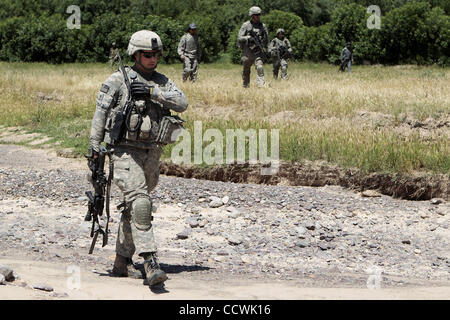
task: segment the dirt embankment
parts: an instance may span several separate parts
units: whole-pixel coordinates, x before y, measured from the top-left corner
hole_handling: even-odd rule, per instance
[[[190,165],[179,165],[164,161],[161,165],[161,173],[167,175],[188,178],[204,179],[216,181],[243,183],[250,183],[274,185],[307,186],[318,187],[328,185],[337,185],[359,191],[376,189],[382,194],[409,200],[428,200],[434,198],[442,198],[446,200],[450,199],[450,181],[448,175],[440,175],[418,174],[407,176],[398,174],[394,175],[379,173],[373,173],[367,174],[357,169],[345,169],[330,165],[313,162],[305,162],[305,164],[281,162],[278,172],[272,175],[261,175],[262,165],[238,164],[223,166],[216,166],[207,168]]]

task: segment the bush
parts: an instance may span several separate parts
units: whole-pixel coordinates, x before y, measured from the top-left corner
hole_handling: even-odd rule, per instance
[[[281,10],[271,10],[270,13],[262,17],[262,22],[266,24],[269,34],[269,39],[273,39],[276,35],[276,30],[280,28],[284,29],[285,33],[285,36],[289,38],[294,30],[303,26],[303,22],[301,18],[292,13],[280,11]]]
[[[230,55],[231,59],[231,62],[235,64],[241,64],[242,50],[242,49],[238,47],[237,42],[238,33],[240,29],[240,25],[234,29],[230,36],[228,44],[227,51]]]
[[[445,15],[441,8],[436,8],[432,10],[430,4],[425,2],[416,2],[405,5],[400,8],[392,10],[383,18],[383,26],[380,33],[380,47],[385,48],[381,57],[382,62],[391,64],[404,63],[411,63],[426,64],[433,63],[448,64],[449,50],[449,40],[450,28],[449,17]]]
[[[291,42],[294,58],[298,60],[307,60],[316,62],[329,60],[329,55],[331,51],[331,45],[332,41],[330,35],[330,24],[326,24],[319,27],[301,27],[295,30],[294,31],[291,37]]]

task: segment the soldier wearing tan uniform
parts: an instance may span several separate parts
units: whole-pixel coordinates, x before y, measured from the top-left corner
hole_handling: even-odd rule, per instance
[[[195,23],[191,23],[188,28],[188,32],[181,37],[178,47],[177,52],[183,62],[183,69],[182,78],[184,83],[188,78],[193,82],[197,81],[198,67],[198,63],[201,58],[201,49],[198,40],[197,31],[197,27]]]
[[[278,78],[279,69],[281,68],[281,79],[286,80],[287,78],[288,59],[292,54],[292,50],[291,45],[288,39],[284,35],[284,29],[278,29],[276,33],[276,37],[270,42],[269,47],[269,52],[273,59],[273,73],[274,79]]]
[[[241,27],[238,34],[238,39],[237,39],[239,47],[242,48],[243,80],[243,87],[249,88],[251,67],[254,63],[257,74],[257,83],[258,87],[263,87],[264,83],[264,52],[259,48],[255,42],[255,36],[261,44],[263,51],[267,47],[268,41],[268,32],[266,26],[260,21],[261,11],[260,7],[252,7],[249,11],[250,20],[245,22]]]
[[[112,151],[112,162],[114,166],[114,182],[123,193],[125,208],[121,217],[116,246],[116,257],[112,273],[118,276],[140,276],[131,260],[135,253],[144,259],[144,267],[147,280],[150,286],[162,283],[168,278],[160,268],[156,255],[157,249],[152,228],[152,201],[148,193],[157,185],[159,174],[159,162],[164,143],[159,138],[164,121],[172,118],[170,110],[181,112],[185,111],[188,104],[184,94],[174,82],[156,70],[158,59],[163,54],[163,45],[158,35],[152,31],[142,30],[133,34],[129,43],[127,53],[134,58],[135,64],[131,67],[124,67],[131,82],[129,93],[120,70],[112,74],[102,85],[97,98],[96,109],[92,122],[90,137],[91,150],[94,155],[99,152],[100,144],[105,141],[107,149]],[[124,108],[129,94],[135,99],[135,107],[126,121],[126,131],[118,141],[114,140],[115,123],[119,121],[117,116]]]

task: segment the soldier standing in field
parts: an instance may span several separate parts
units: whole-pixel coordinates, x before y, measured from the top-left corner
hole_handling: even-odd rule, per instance
[[[183,63],[183,69],[182,78],[184,83],[188,78],[193,82],[197,81],[198,68],[198,64],[201,57],[201,49],[198,41],[197,28],[196,23],[191,23],[186,34],[182,36],[179,43],[177,52],[180,58]]]
[[[113,42],[110,50],[109,59],[110,66],[112,66],[114,62],[116,62],[118,59],[117,54],[119,51],[117,47],[115,42]]]
[[[341,59],[340,71],[343,72],[344,72],[346,67],[348,68],[348,72],[351,72],[351,66],[354,61],[353,60],[353,53],[352,46],[351,42],[347,42],[341,53],[340,59]]]
[[[163,45],[159,36],[152,31],[142,30],[133,34],[130,39],[127,52],[135,62],[132,67],[125,67],[125,71],[131,83],[129,92],[122,71],[116,71],[103,83],[98,94],[95,113],[92,122],[88,158],[94,159],[98,158],[101,142],[105,142],[107,150],[112,152],[111,160],[114,167],[113,180],[123,194],[125,208],[122,212],[116,245],[116,255],[112,273],[116,276],[127,276],[139,278],[141,274],[133,263],[132,258],[135,253],[144,260],[145,276],[150,286],[163,283],[167,279],[167,275],[160,267],[156,255],[157,249],[153,233],[152,218],[152,200],[149,195],[158,183],[160,158],[166,136],[170,136],[174,132],[166,131],[168,121],[174,119],[170,111],[181,112],[185,111],[188,105],[185,95],[174,82],[155,70],[159,59],[163,52]],[[125,126],[120,130],[121,134],[117,136],[117,123],[122,123],[119,116],[127,104],[129,94],[135,102],[130,117],[125,118]]]
[[[251,66],[255,64],[257,75],[257,83],[258,87],[264,87],[264,68],[263,68],[265,57],[265,53],[264,51],[268,43],[268,32],[266,26],[260,21],[261,13],[261,9],[255,6],[250,8],[249,12],[250,20],[245,22],[241,27],[238,34],[238,46],[242,49],[243,79],[243,88],[249,88]]]
[[[292,54],[292,50],[291,45],[289,41],[284,34],[284,30],[280,28],[276,33],[276,37],[270,42],[268,51],[271,55],[273,60],[273,73],[274,79],[277,79],[280,67],[281,67],[281,79],[287,80],[288,59]]]

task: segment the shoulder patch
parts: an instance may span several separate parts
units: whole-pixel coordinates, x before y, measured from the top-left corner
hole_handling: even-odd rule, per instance
[[[102,86],[100,90],[100,91],[104,93],[108,93],[108,92],[110,88],[108,85],[104,84],[102,84]]]

